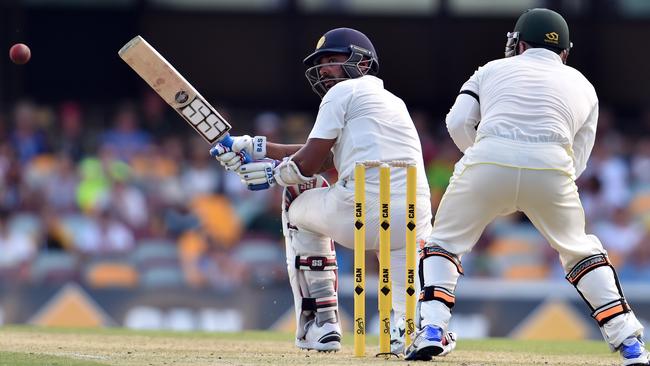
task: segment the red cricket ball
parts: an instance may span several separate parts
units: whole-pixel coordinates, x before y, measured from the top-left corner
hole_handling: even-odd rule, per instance
[[[31,56],[31,52],[28,46],[22,43],[17,43],[10,48],[9,53],[10,59],[16,64],[20,65],[24,64],[28,62]]]

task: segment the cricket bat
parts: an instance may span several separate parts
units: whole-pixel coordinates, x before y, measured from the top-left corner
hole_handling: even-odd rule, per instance
[[[218,142],[229,148],[232,146],[233,141],[228,132],[232,127],[168,61],[140,36],[136,36],[122,47],[118,52],[119,56],[171,106],[205,141],[212,145]],[[244,163],[251,162],[250,156],[243,150]]]

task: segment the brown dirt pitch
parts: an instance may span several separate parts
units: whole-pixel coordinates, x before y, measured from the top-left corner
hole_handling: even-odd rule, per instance
[[[376,337],[368,337],[367,357],[355,358],[352,354],[352,335],[346,334],[342,352],[335,353],[321,353],[300,351],[293,346],[292,334],[273,332],[212,333],[187,333],[132,331],[123,329],[58,329],[15,326],[0,327],[0,366],[86,366],[114,365],[119,366],[148,366],[279,365],[283,366],[296,365],[324,366],[329,365],[451,365],[471,366],[482,365],[619,365],[618,355],[610,353],[603,341],[526,341],[503,339],[465,340],[461,339],[456,350],[446,357],[437,358],[430,362],[408,362],[396,358],[388,359],[373,356],[378,350]]]

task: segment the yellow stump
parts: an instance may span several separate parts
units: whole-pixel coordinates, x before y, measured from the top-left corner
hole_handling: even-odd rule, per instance
[[[417,251],[416,234],[416,225],[417,221],[416,212],[416,207],[417,169],[415,165],[409,165],[407,168],[406,213],[406,298],[405,321],[405,338],[406,346],[410,346],[415,329],[415,322],[414,322],[416,303],[416,297],[415,276]]]
[[[354,353],[355,357],[361,357],[365,355],[365,337],[366,333],[365,318],[365,166],[362,164],[356,164],[355,169],[355,211],[354,234],[354,277],[355,281],[354,292]]]
[[[390,354],[390,314],[392,306],[390,267],[390,170],[390,166],[384,163],[380,165],[379,170],[380,175],[379,200],[380,209],[379,212],[379,230],[380,234],[379,245],[379,271],[380,275],[379,280],[378,297],[379,317],[380,321],[379,328],[379,354]]]

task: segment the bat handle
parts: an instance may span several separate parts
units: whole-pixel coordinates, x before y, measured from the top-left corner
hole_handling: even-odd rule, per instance
[[[234,141],[230,134],[226,133],[223,138],[218,142],[232,150],[232,146]],[[252,185],[247,186],[249,190],[254,191],[264,190],[270,188],[270,186],[267,182],[262,184]],[[249,153],[244,150],[239,151],[241,152],[243,159],[243,163],[246,164],[252,162],[252,158],[250,157]]]

